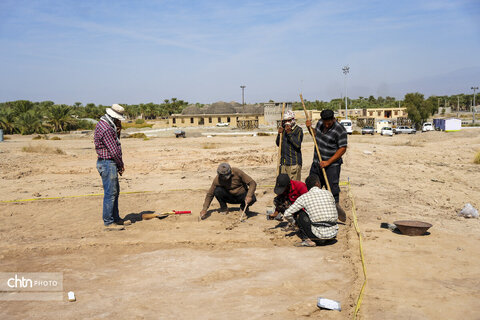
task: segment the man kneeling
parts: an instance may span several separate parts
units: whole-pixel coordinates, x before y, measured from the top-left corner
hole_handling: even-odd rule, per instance
[[[308,192],[300,196],[285,212],[284,218],[292,224],[296,223],[300,230],[303,240],[298,246],[315,247],[313,246],[327,244],[336,237],[338,230],[337,222],[338,216],[334,197],[330,191],[321,189],[320,179],[317,174],[312,174],[305,180]]]
[[[240,204],[240,210],[248,209],[249,206],[256,202],[255,192],[256,188],[256,182],[249,176],[241,170],[237,168],[233,168],[227,163],[221,163],[217,170],[217,175],[213,181],[211,186],[207,193],[200,216],[201,220],[207,218],[207,211],[214,197],[218,200],[220,207],[219,212],[227,215],[228,211],[227,203],[234,204]]]

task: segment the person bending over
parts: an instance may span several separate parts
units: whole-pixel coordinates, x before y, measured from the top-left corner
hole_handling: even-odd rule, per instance
[[[301,246],[313,247],[319,245],[324,245],[330,243],[336,237],[338,230],[337,220],[338,216],[335,199],[330,191],[321,189],[321,185],[319,177],[315,174],[311,174],[306,180],[306,185],[309,191],[298,198],[285,212],[284,218],[292,225],[296,224],[300,230],[302,241],[296,245]]]
[[[242,211],[249,206],[256,202],[255,192],[256,188],[256,182],[249,176],[240,169],[232,167],[227,163],[221,163],[217,170],[217,175],[214,179],[211,186],[206,195],[202,210],[200,213],[200,218],[204,220],[207,216],[207,211],[214,197],[218,200],[220,207],[219,212],[223,214],[228,214],[228,208],[227,203],[234,204],[240,204],[240,208]]]

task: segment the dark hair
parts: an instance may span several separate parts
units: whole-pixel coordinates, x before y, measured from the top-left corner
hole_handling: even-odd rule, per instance
[[[319,183],[320,181],[319,176],[315,174],[311,174],[306,178],[305,182],[308,190],[309,190],[315,186],[317,182]]]
[[[334,112],[333,111],[329,109],[326,109],[321,112],[321,119],[324,120],[333,120],[334,116]]]

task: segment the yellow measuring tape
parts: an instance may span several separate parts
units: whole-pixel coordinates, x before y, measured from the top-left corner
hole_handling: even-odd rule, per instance
[[[363,300],[363,296],[364,290],[366,286],[367,280],[367,275],[364,255],[363,251],[362,238],[358,224],[356,213],[355,201],[350,188],[350,181],[340,183],[340,185],[347,186],[347,192],[352,204],[352,209],[353,221],[354,225],[359,241],[359,246],[362,265],[364,277],[364,281],[357,300],[354,312],[353,319],[356,319],[362,302]]]
[[[43,197],[28,199],[6,200],[0,201],[0,203],[6,203],[27,202],[45,200],[54,200],[72,198],[76,198],[96,196],[103,196],[103,193],[98,193],[97,194],[93,194],[75,195],[71,196],[49,197]],[[187,191],[196,191],[207,190],[203,188],[185,188],[183,189],[171,189],[159,191],[156,192],[166,192]],[[156,191],[132,191],[128,192],[120,192],[121,195],[131,194],[154,193]],[[262,185],[256,187],[260,188],[273,188],[275,185]]]

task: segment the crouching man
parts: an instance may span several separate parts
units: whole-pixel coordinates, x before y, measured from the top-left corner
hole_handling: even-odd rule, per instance
[[[279,174],[276,181],[274,192],[277,195],[274,199],[275,211],[273,214],[266,216],[270,220],[275,219],[280,221],[283,220],[283,215],[285,211],[291,204],[295,202],[298,197],[308,192],[306,185],[300,181],[291,180],[288,174]]]
[[[298,198],[285,212],[285,219],[292,224],[296,224],[300,230],[303,240],[295,246],[301,246],[314,247],[318,245],[324,245],[330,243],[336,237],[338,230],[337,222],[338,216],[335,199],[330,191],[321,189],[321,184],[318,175],[312,174],[306,179],[306,186],[309,191]]]
[[[233,168],[227,163],[221,163],[217,170],[217,175],[214,179],[210,188],[207,193],[203,206],[203,209],[200,213],[200,218],[203,219],[207,218],[207,211],[214,197],[217,199],[220,205],[219,213],[228,214],[228,208],[227,203],[234,204],[240,204],[240,210],[244,210],[245,206],[249,206],[256,202],[255,192],[256,188],[256,182],[249,176],[241,170],[237,168]]]

